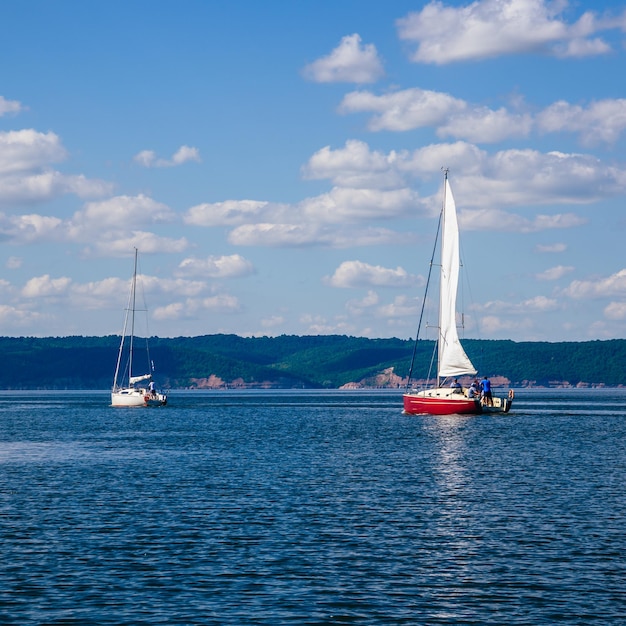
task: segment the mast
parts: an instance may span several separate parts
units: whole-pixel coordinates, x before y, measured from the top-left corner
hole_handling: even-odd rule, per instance
[[[118,379],[121,363],[125,339],[127,334],[129,315],[132,311],[130,344],[129,363],[129,379],[128,386],[131,386],[130,381],[132,374],[132,361],[133,345],[134,325],[135,303],[135,294],[137,267],[137,255],[138,251],[135,247],[135,252],[134,269],[128,303],[126,310],[117,361],[114,378],[113,391],[118,390]]]
[[[442,234],[440,248],[440,276],[439,299],[438,324],[438,350],[437,373],[437,387],[440,387],[440,372],[445,339],[443,336],[442,313],[445,305],[444,300],[444,291],[442,287],[445,279],[444,254],[445,253],[444,246],[446,230],[446,198],[448,174],[449,168],[442,168],[444,175],[441,215],[441,230]]]
[[[132,295],[131,318],[130,346],[129,359],[129,387],[131,385],[133,358],[134,336],[135,317],[136,299],[136,289],[137,267],[138,248],[134,248],[135,252],[134,257],[134,267],[131,291]]]

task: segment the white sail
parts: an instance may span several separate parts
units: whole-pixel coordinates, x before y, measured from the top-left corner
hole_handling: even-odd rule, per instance
[[[152,377],[151,374],[144,374],[146,375],[135,376],[131,376],[129,381],[130,385],[134,385],[135,383],[143,381],[148,380]]]
[[[438,377],[454,377],[467,374],[472,375],[478,373],[463,349],[458,336],[456,321],[456,300],[460,267],[459,234],[455,203],[447,177],[445,178],[443,226],[441,249],[440,319],[439,356]]]

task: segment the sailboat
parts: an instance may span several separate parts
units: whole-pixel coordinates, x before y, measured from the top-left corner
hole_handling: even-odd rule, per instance
[[[460,267],[459,234],[455,203],[448,178],[448,170],[444,169],[443,205],[440,217],[441,239],[440,252],[441,256],[440,275],[439,314],[437,348],[437,371],[436,384],[430,388],[408,390],[411,383],[415,352],[414,352],[407,383],[407,390],[403,395],[404,412],[410,414],[432,414],[439,415],[462,414],[478,414],[486,412],[506,412],[510,410],[514,395],[513,390],[509,391],[507,398],[495,397],[492,393],[481,399],[481,393],[472,388],[465,388],[455,382],[458,377],[467,376],[476,376],[477,371],[464,350],[458,335],[456,320],[456,301]],[[430,282],[430,273],[426,290]],[[419,329],[416,344],[419,338]]]
[[[134,268],[128,304],[126,311],[111,395],[111,403],[113,407],[140,407],[163,406],[167,405],[167,395],[156,390],[152,378],[152,372],[154,368],[150,359],[147,340],[145,351],[147,359],[147,372],[139,375],[133,375],[134,358],[137,351],[135,344],[135,323],[138,251],[135,247],[134,262]]]

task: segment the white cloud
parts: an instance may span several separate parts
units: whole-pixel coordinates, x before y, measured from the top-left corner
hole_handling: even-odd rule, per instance
[[[183,145],[174,153],[170,159],[157,158],[156,153],[150,150],[144,150],[140,152],[133,157],[134,161],[144,167],[151,168],[158,168],[173,167],[190,161],[201,162],[200,154],[198,148]]]
[[[321,58],[306,66],[303,71],[303,75],[309,80],[321,83],[340,82],[363,83],[373,83],[384,75],[383,65],[373,44],[362,45],[361,38],[357,33],[342,38],[340,44],[327,56]]]
[[[377,96],[367,91],[352,92],[346,95],[338,108],[341,113],[370,112],[377,114],[368,122],[368,128],[373,131],[385,130],[400,131],[405,131],[421,127],[438,126],[451,117],[466,111],[468,107],[467,103],[444,93],[414,88]]]
[[[144,254],[175,254],[183,252],[189,247],[189,241],[184,237],[176,239],[161,237],[153,233],[139,230],[131,230],[122,236],[111,231],[90,246],[85,249],[86,254],[94,254],[98,256],[107,256],[126,257],[131,250],[136,248]]]
[[[21,215],[10,215],[0,214],[0,235],[14,244],[25,244],[43,241],[54,241],[63,240],[65,235],[65,230],[61,219],[54,217],[42,216],[37,214]]]
[[[525,333],[532,328],[532,322],[529,318],[520,319],[512,318],[504,319],[497,316],[489,315],[481,319],[481,332],[490,337],[494,337],[505,333],[509,336],[514,333],[520,332]]]
[[[346,94],[339,108],[340,113],[372,113],[367,127],[372,131],[407,131],[423,127],[434,127],[439,137],[451,137],[479,143],[495,143],[511,138],[528,137],[534,130],[541,133],[558,132],[569,132],[579,134],[583,144],[615,143],[626,128],[626,99],[606,99],[592,102],[586,107],[571,104],[565,101],[557,101],[533,116],[529,112],[510,110],[503,107],[496,110],[455,98],[445,93],[412,88],[376,96],[367,90]],[[380,154],[376,165],[380,168],[386,163]],[[357,154],[355,147],[347,143],[346,148]],[[359,154],[362,160],[364,156],[362,149]],[[374,154],[369,152],[368,157],[373,158]],[[390,159],[396,155],[392,151]]]
[[[54,132],[43,133],[30,129],[16,131],[0,132],[0,177],[10,173],[37,170],[47,166],[51,163],[63,161],[67,158],[67,153],[58,136]]]
[[[272,328],[276,328],[282,326],[285,322],[285,318],[281,316],[270,316],[272,317],[261,319],[261,326],[268,329]]]
[[[91,180],[82,175],[66,175],[54,170],[49,165],[67,159],[67,153],[56,133],[41,133],[31,129],[16,131],[0,132],[0,204],[20,204],[38,202],[48,200],[64,194],[74,194],[83,198],[100,196],[110,192],[113,185],[99,180]]]
[[[335,185],[343,187],[360,188],[379,188],[396,187],[402,184],[402,178],[396,168],[398,155],[393,151],[386,155],[377,151],[371,151],[368,145],[364,142],[356,140],[347,140],[343,148],[333,150],[330,146],[326,146],[313,154],[307,163],[302,169],[303,176],[308,179],[331,179]]]
[[[414,285],[419,281],[418,277],[407,273],[403,268],[399,267],[392,269],[379,266],[375,266],[356,260],[342,262],[331,277],[326,277],[325,282],[334,287],[348,288],[374,286],[381,287],[406,287]]]
[[[244,200],[228,200],[223,202],[201,204],[190,208],[184,216],[184,223],[197,226],[203,226],[207,227],[214,226],[236,225],[259,219],[263,215],[264,209],[268,208],[269,203],[264,201]]]
[[[521,302],[516,302],[497,300],[488,302],[483,305],[475,305],[473,310],[482,311],[489,314],[496,313],[521,314],[534,313],[552,311],[558,309],[558,302],[555,298],[550,298],[540,295],[525,300]],[[484,330],[484,321],[481,316],[481,329]]]
[[[20,257],[10,256],[7,260],[5,264],[5,267],[9,269],[19,269],[22,265],[24,260]]]
[[[205,259],[200,259],[191,257],[183,260],[179,265],[179,269],[183,274],[215,278],[229,278],[246,276],[254,273],[255,271],[253,264],[239,254],[235,254],[227,256],[210,256]]]
[[[566,2],[548,2],[544,0],[476,0],[470,4],[459,7],[449,7],[438,1],[429,2],[421,11],[411,13],[396,22],[400,38],[416,44],[417,48],[412,56],[414,62],[441,64],[493,57],[509,54],[540,53],[561,56],[586,56],[606,53],[610,47],[600,39],[591,37],[594,33],[619,26],[619,21],[598,20],[591,12],[584,13],[577,22],[569,24],[560,17],[567,6]]]
[[[606,99],[592,102],[587,108],[577,105],[572,105],[564,101],[555,102],[537,115],[538,128],[544,132],[554,132],[565,131],[579,133],[583,142],[589,146],[600,142],[615,143],[626,128],[626,99]]]
[[[536,279],[543,281],[552,281],[557,280],[561,278],[565,275],[572,272],[575,268],[571,266],[564,266],[560,265],[548,269],[543,272],[536,274]]]
[[[377,245],[400,244],[408,241],[411,236],[382,228],[339,228],[309,223],[293,224],[275,223],[243,224],[232,230],[228,237],[229,243],[235,245],[281,247],[324,246],[339,248]]]
[[[521,114],[511,113],[502,107],[496,111],[483,107],[478,107],[457,115],[452,115],[448,121],[437,128],[437,135],[443,137],[449,136],[482,143],[493,143],[516,137],[528,137],[533,127],[533,118],[528,114]]]
[[[175,219],[175,214],[168,206],[142,194],[135,196],[122,195],[113,197],[103,201],[87,203],[83,210],[76,212],[68,224],[73,237],[80,238],[86,233],[113,229],[116,234],[151,223],[166,222]]]
[[[626,269],[623,269],[605,278],[584,281],[578,280],[573,281],[562,293],[564,295],[574,299],[579,299],[612,297],[617,295],[626,296]]]
[[[4,329],[13,328],[19,328],[28,327],[32,324],[40,323],[46,316],[40,313],[23,309],[9,305],[0,304],[0,323]]]
[[[237,298],[228,294],[218,294],[201,298],[190,298],[182,302],[175,302],[155,309],[153,317],[157,320],[193,319],[198,317],[207,313],[234,313],[240,311],[241,306]]]
[[[404,188],[388,190],[362,189],[335,187],[328,193],[304,200],[298,206],[298,212],[308,221],[323,223],[336,223],[355,222],[376,219],[388,219],[407,215],[422,203],[418,199],[417,194],[409,188]]]
[[[364,311],[369,310],[378,305],[380,299],[379,298],[378,293],[372,290],[368,290],[367,295],[361,299],[352,299],[347,301],[345,306],[351,316],[358,316],[362,315]]]
[[[49,274],[29,279],[22,290],[22,296],[29,298],[34,298],[54,296],[60,296],[67,295],[69,289],[73,279],[67,277],[51,278]]]
[[[531,219],[518,215],[494,209],[484,209],[480,210],[465,210],[460,212],[459,223],[464,231],[479,230],[531,233],[554,229],[568,229],[584,225],[588,220],[573,213],[568,213],[548,215],[538,215]]]
[[[377,309],[377,316],[384,318],[405,318],[409,317],[416,321],[420,308],[418,303],[414,298],[410,298],[406,296],[397,296],[392,303],[382,306]]]
[[[621,321],[626,319],[626,302],[612,302],[604,308],[604,316],[608,319]]]
[[[16,114],[23,110],[22,104],[18,101],[7,100],[2,96],[0,96],[0,117],[9,114]]]

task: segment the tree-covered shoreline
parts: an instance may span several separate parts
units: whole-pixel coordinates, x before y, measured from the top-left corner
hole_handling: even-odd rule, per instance
[[[150,338],[150,356],[155,365],[155,379],[165,388],[256,387],[283,388],[339,388],[343,386],[398,387],[405,385],[414,346],[414,341],[394,338],[374,339],[337,335],[258,337],[216,334],[193,337]],[[464,339],[464,347],[481,375],[497,377],[510,386],[620,386],[626,384],[626,340],[551,343]],[[0,337],[0,389],[110,389],[120,340],[118,336],[92,337],[75,336],[71,337]],[[413,378],[426,379],[434,345],[431,341],[419,341]]]

